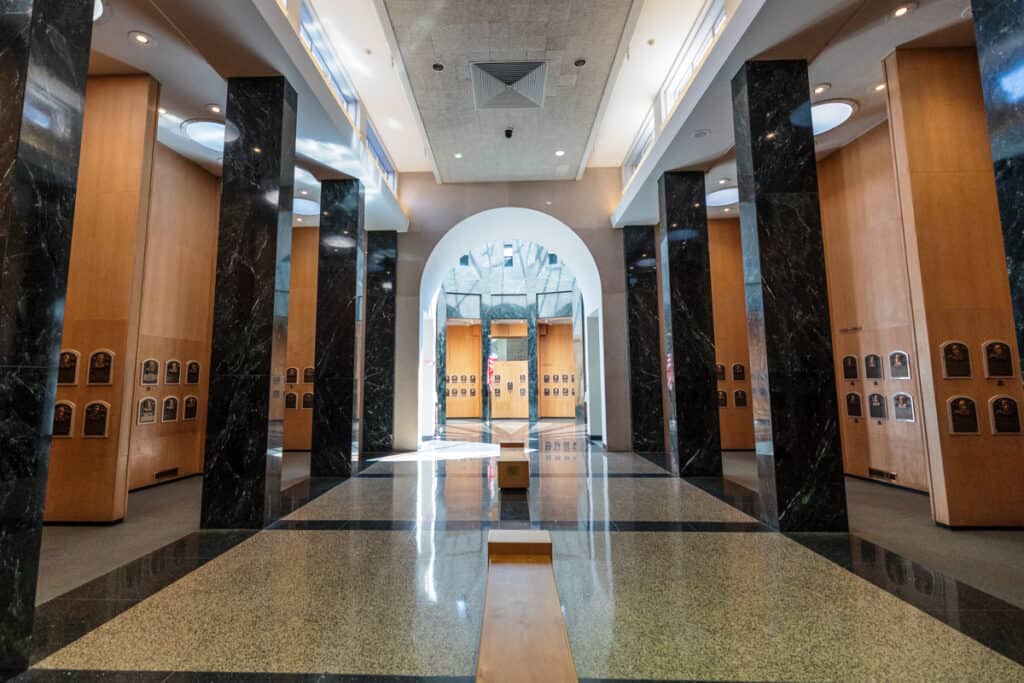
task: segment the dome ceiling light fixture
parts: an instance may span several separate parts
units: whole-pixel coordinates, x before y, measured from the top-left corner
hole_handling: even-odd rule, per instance
[[[129,34],[130,39],[137,45],[142,46],[150,46],[152,43],[152,37],[146,33],[141,31],[131,31]]]
[[[707,195],[706,200],[707,207],[718,208],[733,205],[739,203],[739,192],[737,187],[730,187],[713,192]]]
[[[104,11],[104,4],[103,0],[95,0],[93,16],[93,21],[95,22],[99,20],[103,15]]]
[[[317,216],[320,212],[320,206],[319,202],[304,198],[293,198],[293,212],[298,215],[307,216]]]
[[[847,122],[855,112],[858,104],[849,100],[829,100],[812,105],[811,111],[813,135],[818,136],[835,129]]]
[[[225,124],[215,121],[200,119],[192,119],[182,123],[181,127],[186,136],[203,147],[218,153],[222,153],[226,142],[231,142],[238,138],[237,130],[230,134]]]

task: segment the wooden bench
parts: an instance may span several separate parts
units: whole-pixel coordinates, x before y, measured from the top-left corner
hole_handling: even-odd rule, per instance
[[[530,478],[530,462],[523,442],[502,442],[500,446],[500,452],[498,460],[498,488],[503,489],[524,489],[529,488]]]
[[[542,530],[490,530],[488,538],[488,572],[482,628],[478,658],[477,683],[574,683],[578,680],[566,630],[551,562],[552,555],[550,533]]]

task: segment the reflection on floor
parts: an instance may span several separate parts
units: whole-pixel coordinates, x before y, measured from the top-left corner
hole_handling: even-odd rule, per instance
[[[1024,609],[1024,531],[1004,530],[952,530],[935,525],[932,520],[930,504],[926,495],[878,483],[847,477],[846,486],[851,532],[864,539],[922,564]],[[756,461],[753,452],[731,452],[724,455],[725,477],[748,488],[757,489]]]
[[[137,568],[131,577],[87,587],[112,603],[120,593],[126,604],[103,615],[85,615],[84,599],[51,602],[39,609],[46,617],[37,633],[37,665],[22,680],[86,680],[86,672],[119,671],[129,681],[377,681],[389,675],[472,681],[483,606],[486,536],[488,528],[532,526],[553,531],[555,572],[578,671],[584,679],[780,681],[863,680],[963,680],[1024,681],[1024,611],[962,586],[905,558],[839,533],[800,538],[773,533],[725,499],[751,507],[742,489],[724,480],[682,481],[636,455],[604,453],[572,425],[548,424],[526,431],[534,477],[527,495],[510,497],[496,489],[497,434],[484,434],[493,443],[434,441],[415,454],[400,454],[363,464],[357,476],[343,482],[311,482],[308,501],[271,528],[240,539],[201,534]],[[219,679],[213,672],[244,672]]]

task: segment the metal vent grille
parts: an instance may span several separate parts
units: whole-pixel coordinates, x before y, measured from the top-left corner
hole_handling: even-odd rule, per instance
[[[546,74],[546,62],[499,62],[477,63],[471,66],[475,102],[477,109],[537,108],[543,106]]]

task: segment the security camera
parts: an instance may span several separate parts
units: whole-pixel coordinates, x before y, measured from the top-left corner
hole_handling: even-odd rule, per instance
[[[512,128],[507,128],[504,130],[504,134],[506,138],[507,139],[511,139],[513,136],[513,132],[514,132]]]

